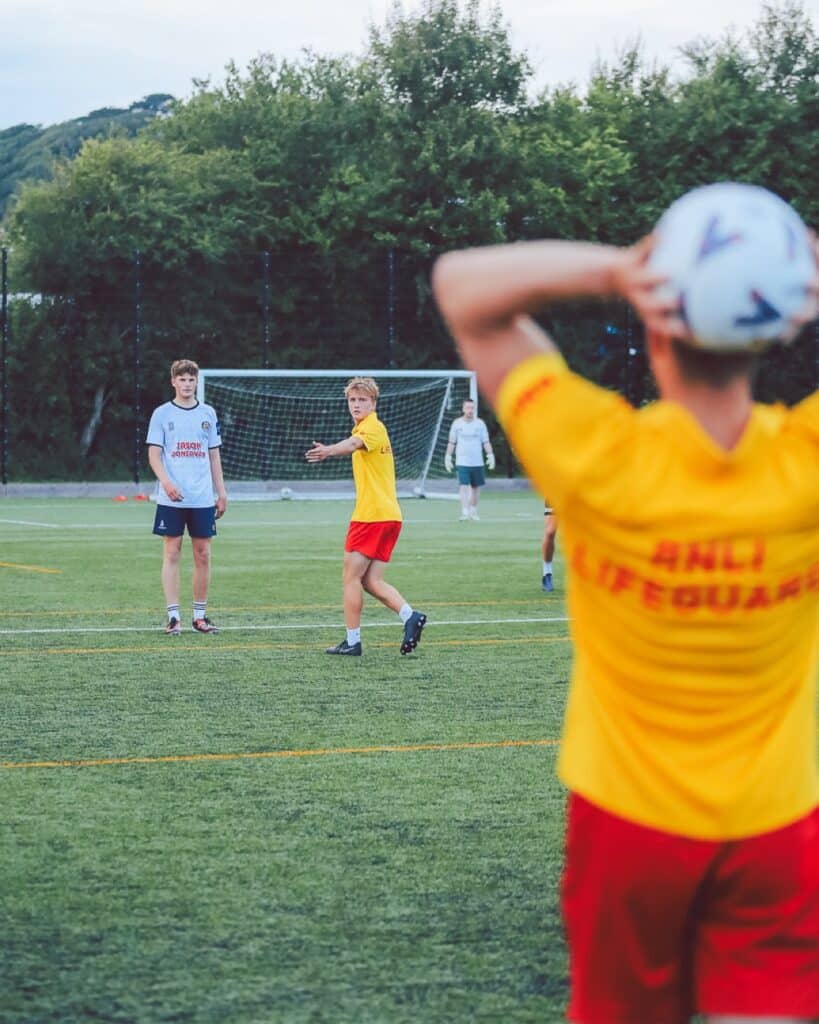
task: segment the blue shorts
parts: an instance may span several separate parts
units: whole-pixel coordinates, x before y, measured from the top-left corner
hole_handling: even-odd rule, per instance
[[[195,538],[209,538],[216,535],[216,527],[215,506],[200,508],[190,508],[158,505],[156,510],[153,533],[160,536],[177,537],[183,536],[186,526],[190,537]]]
[[[485,474],[482,466],[463,466],[456,466],[459,484],[463,486],[482,487],[485,483]]]

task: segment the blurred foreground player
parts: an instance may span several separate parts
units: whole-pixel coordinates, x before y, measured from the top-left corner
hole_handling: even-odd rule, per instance
[[[466,367],[475,370],[526,472],[562,520],[575,657],[558,774],[570,790],[562,903],[570,953],[570,1020],[587,1024],[681,1024],[702,1013],[710,1023],[807,1021],[819,1016],[819,780],[817,772],[817,654],[819,627],[819,393],[792,408],[759,406],[751,400],[756,351],[775,335],[789,341],[819,307],[815,244],[789,206],[763,190],[727,184],[700,189],[672,205],[653,236],[627,251],[593,244],[547,241],[471,250],[442,256],[434,271],[434,290]],[[572,373],[531,315],[558,299],[614,295],[628,300],[644,322],[649,361],[661,399],[640,410]]]

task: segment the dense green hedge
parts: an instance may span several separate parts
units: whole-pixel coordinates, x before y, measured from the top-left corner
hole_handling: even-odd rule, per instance
[[[452,247],[542,236],[594,238],[623,245],[647,232],[668,202],[691,186],[723,178],[759,182],[787,197],[810,223],[819,224],[819,48],[814,28],[798,2],[765,8],[748,36],[699,41],[686,49],[686,72],[676,77],[630,50],[591,71],[585,88],[566,87],[530,95],[530,62],[513,48],[499,11],[482,18],[476,1],[429,0],[420,13],[404,15],[396,8],[382,27],[373,27],[362,57],[339,59],[310,54],[294,64],[263,55],[243,71],[231,66],[224,87],[200,85],[191,99],[154,120],[136,136],[87,141],[75,158],[60,163],[52,180],[24,185],[4,223],[13,292],[35,293],[38,301],[12,301],[9,389],[11,406],[10,476],[97,476],[130,471],[141,421],[166,394],[167,363],[182,354],[210,366],[453,366],[454,352],[431,301],[428,272],[436,255]],[[610,385],[624,387],[626,311],[618,307],[556,311],[552,325],[571,362]],[[774,356],[765,364],[764,395],[792,401],[816,386],[813,341],[806,338],[790,363]],[[143,408],[134,423],[136,287],[141,288]],[[640,365],[628,369],[634,398],[646,391]],[[98,430],[88,432],[96,402],[103,404]],[[609,321],[622,329],[619,336],[604,335]]]

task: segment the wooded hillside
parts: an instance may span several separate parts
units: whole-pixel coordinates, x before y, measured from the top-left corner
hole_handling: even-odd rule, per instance
[[[19,124],[0,131],[0,220],[5,213],[11,197],[22,181],[43,180],[52,177],[55,159],[69,159],[76,156],[85,140],[93,138],[106,138],[116,135],[133,136],[159,114],[167,111],[174,100],[169,94],[152,94],[132,104],[126,109],[105,107],[91,112],[85,116],[45,128],[27,124]]]

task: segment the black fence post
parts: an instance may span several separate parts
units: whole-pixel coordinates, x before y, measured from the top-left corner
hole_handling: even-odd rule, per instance
[[[8,339],[9,335],[8,324],[8,250],[3,247],[0,259],[0,336],[1,340],[0,361],[2,373],[2,390],[0,394],[0,479],[5,486],[8,481]]]
[[[134,385],[134,406],[135,440],[133,467],[133,478],[136,485],[140,483],[140,462],[142,434],[141,413],[141,370],[143,334],[142,303],[142,263],[140,250],[136,250],[134,263],[135,279]]]
[[[387,329],[387,365],[389,369],[395,367],[396,310],[395,271],[395,251],[392,247],[388,250],[387,263],[388,286],[387,291],[388,318]]]
[[[263,305],[264,339],[263,365],[266,370],[270,365],[271,335],[270,308],[270,290],[271,286],[270,277],[270,269],[271,255],[269,251],[263,251]]]
[[[630,306],[626,306],[625,350],[625,398],[633,405],[638,405],[635,396],[634,377],[636,349],[634,345],[634,338],[633,319]]]

